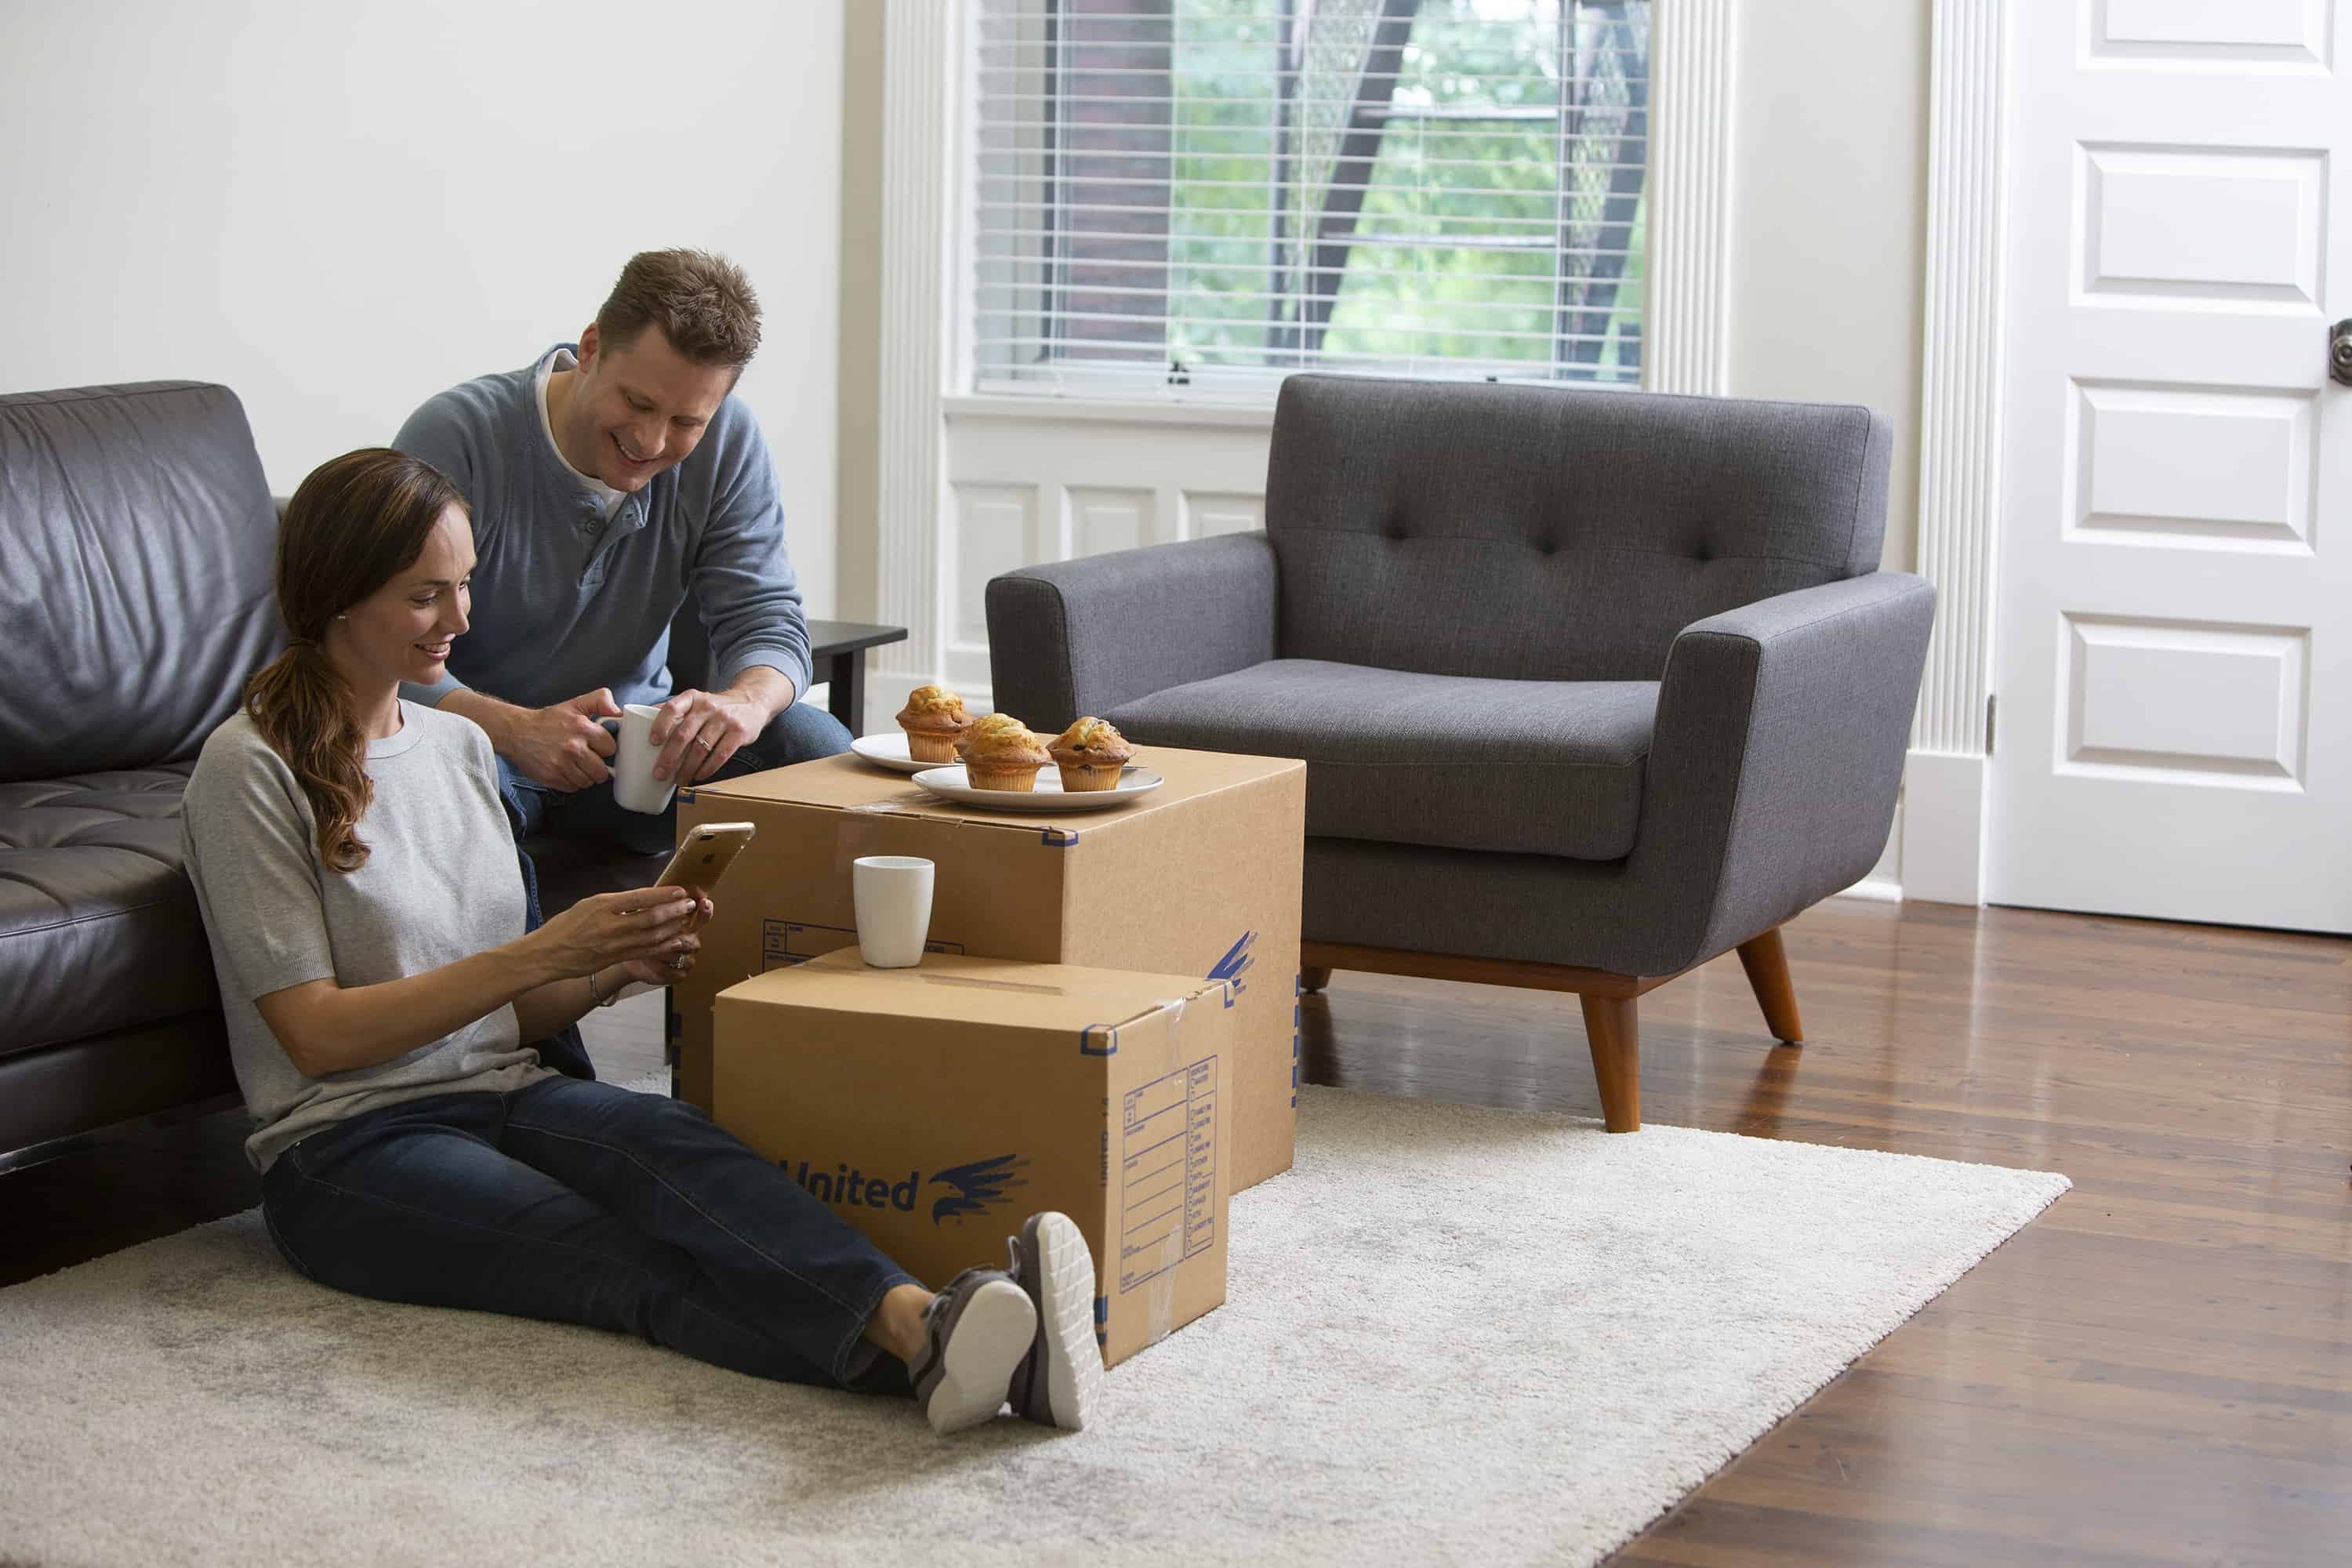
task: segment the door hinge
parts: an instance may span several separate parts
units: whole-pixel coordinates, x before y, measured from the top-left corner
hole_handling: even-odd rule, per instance
[[[1985,754],[1989,757],[1994,754],[1996,733],[1997,695],[1988,695],[1985,723]]]

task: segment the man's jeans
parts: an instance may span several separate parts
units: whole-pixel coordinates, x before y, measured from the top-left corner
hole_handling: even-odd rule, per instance
[[[574,793],[551,788],[527,778],[502,755],[499,761],[500,793],[519,843],[541,832],[608,843],[645,855],[667,852],[676,846],[675,805],[656,816],[623,809],[614,798],[611,780]],[[852,736],[825,709],[798,702],[775,719],[760,735],[735,753],[715,776],[728,779],[849,751]]]
[[[551,1077],[510,1092],[456,1091],[370,1111],[308,1136],[281,1153],[263,1179],[264,1214],[273,1242],[296,1269],[318,1282],[366,1297],[564,1321],[627,1332],[717,1365],[770,1379],[903,1394],[909,1386],[903,1363],[862,1341],[884,1294],[911,1278],[783,1173],[687,1103],[597,1083]]]

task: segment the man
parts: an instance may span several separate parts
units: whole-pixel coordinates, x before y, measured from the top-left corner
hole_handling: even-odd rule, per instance
[[[619,808],[611,793],[614,735],[600,722],[633,701],[662,708],[652,730],[657,777],[687,784],[846,751],[850,735],[823,710],[793,704],[810,679],[809,641],[768,448],[753,416],[730,393],[760,342],[760,310],[746,275],[722,258],[686,249],[635,255],[576,345],[556,345],[528,368],[471,380],[429,399],[402,427],[394,445],[449,474],[469,500],[477,552],[470,635],[453,642],[442,680],[403,689],[403,697],[469,717],[490,735],[518,839],[549,827],[653,854],[674,843],[674,813],[650,816]],[[670,689],[668,625],[690,593],[709,637],[709,689]]]

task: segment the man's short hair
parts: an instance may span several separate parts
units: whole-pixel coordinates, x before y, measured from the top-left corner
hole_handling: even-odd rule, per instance
[[[642,252],[630,258],[595,319],[600,341],[608,349],[623,349],[633,343],[648,324],[657,326],[678,354],[702,365],[724,365],[739,372],[755,355],[761,338],[761,310],[748,278],[737,265],[715,254],[689,248]]]

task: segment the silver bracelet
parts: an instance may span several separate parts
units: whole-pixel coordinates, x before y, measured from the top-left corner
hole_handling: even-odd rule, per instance
[[[591,999],[592,1008],[604,1006],[607,1004],[599,998],[597,988],[597,971],[593,969],[587,978],[588,992]]]

